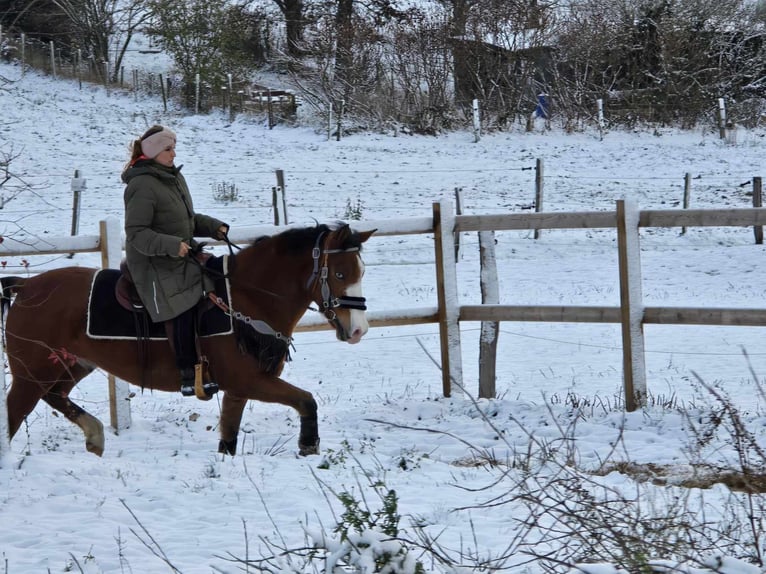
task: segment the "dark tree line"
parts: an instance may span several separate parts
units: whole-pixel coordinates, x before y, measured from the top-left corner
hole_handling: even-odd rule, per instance
[[[547,93],[554,115],[573,127],[594,118],[597,98],[604,102],[610,121],[625,124],[652,122],[689,126],[712,119],[718,98],[727,98],[732,120],[756,124],[766,112],[766,4],[739,0],[629,0],[624,4],[599,0],[573,0],[565,3],[543,0],[432,0],[404,10],[393,0],[93,0],[0,0],[0,23],[5,31],[16,30],[85,50],[91,59],[112,61],[115,72],[135,32],[150,33],[172,57],[183,82],[189,87],[196,76],[211,86],[230,73],[243,78],[262,68],[283,74],[284,83],[300,91],[306,103],[321,111],[341,109],[362,128],[395,124],[431,133],[466,122],[473,99],[480,100],[484,124],[499,127],[527,121],[540,93]]]

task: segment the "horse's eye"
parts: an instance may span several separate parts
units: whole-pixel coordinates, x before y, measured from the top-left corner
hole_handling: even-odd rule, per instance
[[[339,280],[343,280],[344,279],[344,275],[342,272],[336,271],[335,273],[335,277]]]

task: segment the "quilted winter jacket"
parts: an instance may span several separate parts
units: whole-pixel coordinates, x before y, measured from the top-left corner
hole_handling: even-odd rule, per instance
[[[182,239],[194,248],[197,244],[193,237],[213,237],[224,222],[206,215],[195,214],[187,184],[178,167],[166,167],[151,160],[140,159],[122,173],[122,180],[127,185],[124,193],[126,246],[126,261],[140,297],[154,322],[169,320],[195,305],[213,287],[212,282],[189,257],[179,257],[178,252]]]

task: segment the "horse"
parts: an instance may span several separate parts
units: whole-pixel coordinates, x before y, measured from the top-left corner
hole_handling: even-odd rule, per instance
[[[243,411],[248,399],[291,406],[301,416],[297,451],[303,456],[320,453],[316,402],[311,393],[279,378],[291,349],[294,328],[313,302],[334,329],[338,340],[356,345],[369,329],[361,283],[365,268],[361,256],[362,245],[375,231],[356,232],[343,222],[291,229],[258,239],[235,253],[230,242],[226,270],[231,298],[228,304],[216,295],[208,298],[231,318],[232,331],[225,335],[199,338],[200,353],[206,359],[211,376],[222,392],[218,452],[235,456]],[[98,268],[64,267],[29,277],[5,277],[1,279],[6,351],[13,382],[7,395],[8,427],[11,440],[40,398],[83,430],[86,450],[102,457],[104,450],[103,424],[70,399],[70,390],[97,367],[132,384],[159,391],[180,392],[180,377],[168,339],[111,339],[90,337],[86,329],[90,290]]]

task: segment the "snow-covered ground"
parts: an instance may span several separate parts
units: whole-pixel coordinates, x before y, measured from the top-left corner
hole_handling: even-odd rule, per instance
[[[570,428],[579,468],[595,472],[606,458],[679,467],[695,461],[738,470],[737,453],[721,423],[702,447],[689,429],[722,410],[700,380],[727,394],[761,447],[765,442],[762,383],[766,367],[763,328],[646,326],[649,409],[626,415],[616,408],[621,392],[621,339],[618,325],[502,323],[499,340],[497,399],[478,401],[490,424],[462,392],[442,398],[436,325],[372,329],[358,346],[341,345],[330,332],[300,333],[284,378],[313,392],[319,404],[323,455],[297,458],[297,416],[285,407],[257,403],[247,407],[238,457],[216,454],[218,403],[140,391],[131,402],[133,426],[119,435],[109,434],[103,459],[85,452],[80,430],[41,404],[15,438],[0,470],[0,570],[9,574],[41,572],[248,572],[230,559],[261,556],[264,537],[293,548],[304,544],[304,530],[332,532],[340,506],[327,489],[363,494],[374,509],[380,505],[366,482],[377,479],[398,493],[402,528],[419,522],[446,547],[467,555],[495,556],[509,545],[529,511],[517,501],[460,511],[454,509],[480,505],[508,487],[497,468],[467,463],[488,452],[499,461],[517,460],[533,439],[553,445]],[[762,175],[766,134],[741,130],[725,142],[711,129],[622,132],[565,134],[558,131],[486,133],[477,144],[470,133],[450,133],[437,138],[367,133],[329,142],[320,128],[279,126],[269,131],[263,118],[162,113],[162,101],[83,87],[1,65],[0,152],[14,156],[9,169],[15,177],[1,187],[0,234],[24,240],[69,235],[72,216],[71,179],[76,169],[87,179],[79,225],[80,234],[97,234],[100,219],[123,216],[120,176],[130,141],[153,123],[165,123],[178,132],[178,159],[191,186],[197,211],[227,220],[234,229],[272,223],[271,201],[276,169],[284,170],[290,223],[332,222],[356,211],[366,220],[430,217],[433,202],[461,190],[464,214],[523,212],[533,204],[535,160],[544,160],[546,211],[614,210],[616,199],[631,198],[643,208],[670,209],[681,206],[685,174],[692,174],[692,207],[748,207],[752,177]],[[752,227],[642,230],[643,293],[646,304],[763,308],[763,246],[755,245]],[[496,233],[502,304],[618,305],[617,240],[612,230],[557,231]],[[374,238],[364,246],[368,308],[378,311],[437,305],[432,238],[414,235]],[[458,295],[462,303],[480,303],[477,237],[467,233],[461,237]],[[69,258],[53,256],[5,257],[3,265],[10,273],[36,272],[62,265],[99,265],[96,253]],[[110,419],[104,373],[96,373],[75,388],[73,399],[106,423]],[[704,491],[692,489],[689,502],[725,522],[736,496],[720,485]],[[464,377],[469,392],[477,391],[479,324],[462,324]],[[543,567],[519,553],[505,563],[511,572],[537,574]],[[629,477],[611,472],[602,483],[625,493],[637,487]],[[227,204],[216,199],[215,187],[234,183],[240,198]],[[748,573],[747,566],[729,556],[725,571]],[[646,485],[655,505],[668,491]],[[766,531],[760,496],[756,527]],[[687,418],[674,408],[682,406],[697,417]],[[606,564],[589,572],[615,572]]]

